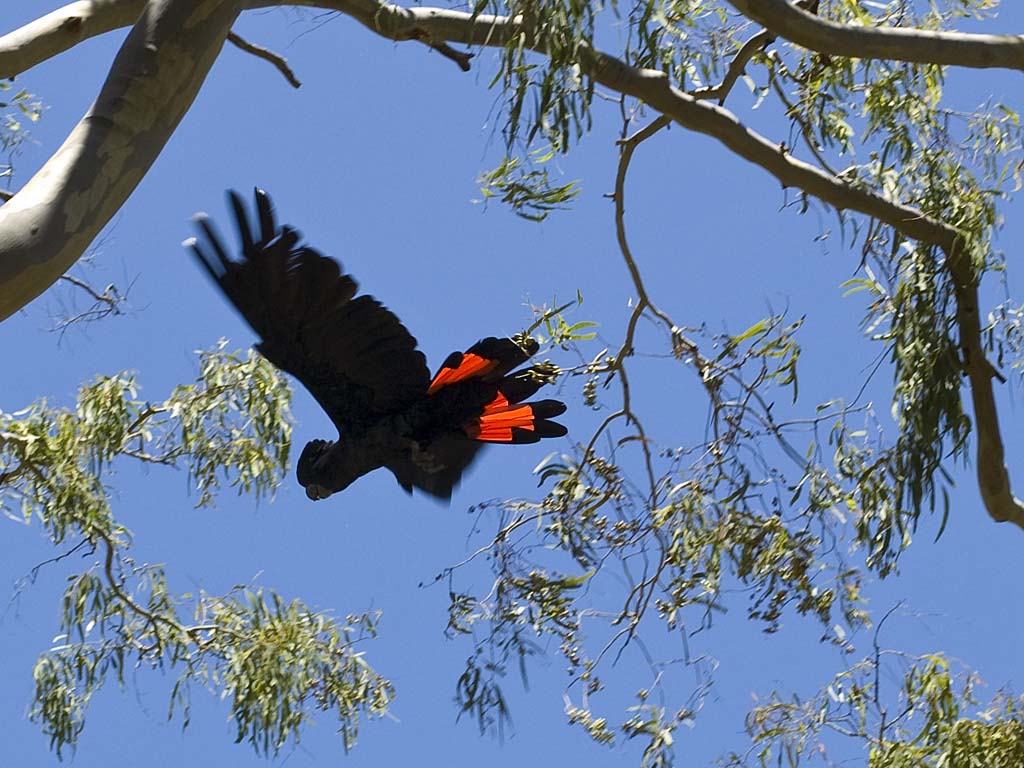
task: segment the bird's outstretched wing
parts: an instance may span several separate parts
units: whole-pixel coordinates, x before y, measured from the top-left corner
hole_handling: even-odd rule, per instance
[[[234,190],[227,193],[241,239],[241,261],[231,259],[206,215],[195,217],[202,237],[186,242],[223,292],[261,338],[256,348],[276,366],[296,377],[317,400],[341,432],[360,432],[384,414],[403,410],[425,394],[431,381],[424,355],[416,349],[416,341],[394,314],[369,295],[355,296],[358,286],[352,277],[342,272],[339,263],[300,243],[301,233],[287,225],[277,226],[270,197],[260,189],[255,190],[256,222],[251,223],[241,198]]]

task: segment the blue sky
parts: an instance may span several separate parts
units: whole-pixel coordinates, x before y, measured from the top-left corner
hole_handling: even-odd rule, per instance
[[[632,291],[615,242],[610,192],[615,178],[617,109],[597,102],[594,132],[557,165],[584,189],[573,209],[538,225],[518,219],[496,203],[483,209],[475,177],[501,159],[497,92],[488,90],[495,54],[484,51],[470,75],[421,45],[388,43],[346,18],[317,19],[310,11],[272,10],[245,14],[235,30],[286,55],[304,86],[296,92],[266,63],[227,46],[193,107],[151,171],[107,229],[87,279],[100,285],[133,283],[130,315],[59,336],[47,331],[69,290],[58,287],[0,326],[5,365],[0,408],[12,412],[41,397],[67,405],[81,382],[124,369],[138,370],[144,397],[157,399],[196,374],[194,351],[226,337],[239,349],[251,343],[252,335],[179,246],[197,209],[224,220],[223,189],[262,186],[273,194],[279,213],[396,312],[419,341],[432,366],[482,336],[514,333],[530,322],[525,302],[586,297],[579,317],[597,321],[608,345],[621,341]],[[396,765],[425,759],[456,767],[584,760],[596,768],[638,762],[637,744],[602,748],[565,724],[561,692],[565,677],[556,654],[532,664],[529,690],[508,679],[514,728],[503,740],[479,735],[472,721],[455,724],[454,686],[471,646],[445,639],[447,589],[417,587],[479,545],[467,507],[485,499],[530,495],[537,484],[530,471],[549,449],[535,446],[486,452],[448,507],[402,493],[389,474],[375,473],[328,501],[314,505],[289,481],[270,505],[224,494],[216,510],[194,510],[184,473],[123,471],[114,510],[134,533],[137,560],[167,563],[172,590],[221,592],[238,583],[262,584],[336,614],[382,609],[381,637],[366,647],[369,660],[399,689],[392,719],[364,723],[358,747],[346,757],[327,717],[271,763],[290,765]],[[655,302],[680,324],[738,331],[766,315],[768,304],[804,316],[801,399],[807,408],[836,396],[852,398],[877,349],[859,339],[860,300],[841,298],[840,283],[853,275],[860,255],[844,251],[837,238],[815,241],[829,215],[781,210],[785,197],[776,182],[707,139],[676,128],[654,137],[636,154],[626,198],[630,238]],[[1024,533],[988,522],[970,473],[960,473],[948,530],[935,545],[936,518],[923,519],[918,544],[901,559],[901,576],[869,588],[877,616],[901,599],[910,607],[887,624],[885,644],[916,652],[944,650],[972,665],[994,686],[1022,683],[1015,640],[1024,628],[1019,592],[1012,586]],[[769,638],[747,624],[740,600],[700,642],[719,662],[718,685],[694,731],[680,733],[680,765],[701,765],[728,749],[743,749],[742,718],[754,694],[777,688],[811,694],[840,664],[836,650],[815,644],[821,628],[787,616],[783,631]],[[141,668],[122,691],[113,684],[96,696],[73,764],[86,767],[125,763],[263,765],[247,745],[235,745],[225,704],[197,689],[190,728],[166,720],[168,677]],[[47,567],[0,618],[0,719],[5,725],[0,764],[28,766],[57,762],[26,713],[32,694],[31,665],[57,632],[59,597],[69,568]],[[18,78],[49,107],[15,166],[24,183],[61,141],[95,95],[124,33],[114,33],[86,43]],[[655,439],[700,437],[707,414],[695,381],[665,361],[641,360],[635,390]],[[38,529],[7,521],[0,542],[0,604],[32,566],[53,555]],[[964,97],[1019,94],[1019,74],[974,73],[951,80]],[[1011,475],[1024,495],[1020,409],[1006,391],[1000,394]],[[296,443],[331,434],[329,422],[304,392],[295,392]],[[1024,212],[1016,201],[1008,207],[999,245],[1008,255],[1012,290]],[[603,414],[589,413],[568,386],[570,438],[584,440]],[[24,0],[5,10],[3,28],[11,29],[57,6],[38,0]],[[1024,9],[1009,7],[997,25],[1002,32],[1024,29]],[[888,378],[884,371],[867,391],[885,414]],[[614,718],[631,702],[621,695],[604,703]],[[677,703],[689,693],[680,678]]]

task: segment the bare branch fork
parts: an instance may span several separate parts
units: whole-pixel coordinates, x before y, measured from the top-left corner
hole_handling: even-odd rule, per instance
[[[79,0],[0,38],[0,77],[12,77],[87,38],[133,24],[96,102],[52,158],[13,198],[0,206],[0,319],[8,317],[56,281],[78,258],[142,178],[187,111],[241,10],[280,5],[303,5],[338,10],[387,39],[422,41],[467,69],[468,55],[452,50],[449,45],[501,46],[517,35],[536,53],[547,53],[521,19],[425,7],[406,8],[374,0]],[[819,168],[795,158],[782,147],[746,127],[731,112],[675,88],[661,71],[639,69],[601,51],[582,47],[577,65],[596,83],[639,100],[685,128],[716,138],[733,152],[770,173],[785,186],[798,188],[834,207],[856,211],[882,222],[909,238],[941,248],[956,288],[960,337],[974,408],[978,443],[976,464],[983,498],[991,517],[1024,525],[1024,506],[1010,492],[991,381],[994,370],[985,358],[981,341],[976,276],[955,228],[916,209],[851,186]],[[1024,36],[967,34],[905,29],[843,27],[780,0],[730,0],[733,6],[775,35],[827,54],[978,67],[999,67],[1024,71]],[[753,56],[761,39],[748,50]]]

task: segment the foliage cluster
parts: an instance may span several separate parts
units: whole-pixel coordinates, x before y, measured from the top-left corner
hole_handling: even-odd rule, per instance
[[[36,695],[31,712],[59,756],[77,743],[90,699],[110,677],[122,684],[131,668],[150,667],[177,671],[169,706],[169,717],[180,711],[187,725],[191,687],[202,686],[230,700],[238,741],[248,740],[258,752],[274,753],[294,738],[316,710],[335,714],[347,749],[355,743],[361,716],[383,715],[393,695],[391,684],[375,672],[354,645],[376,634],[377,614],[350,615],[343,622],[265,589],[238,586],[226,595],[172,594],[164,567],[136,563],[131,555],[131,533],[116,520],[109,485],[119,465],[127,461],[186,469],[199,506],[211,506],[223,483],[257,498],[272,496],[286,470],[291,437],[290,388],[276,369],[253,351],[244,356],[226,352],[222,345],[199,355],[200,374],[194,384],[177,387],[166,400],[155,404],[141,399],[134,374],[100,377],[80,390],[74,411],[39,402],[15,414],[0,413],[0,509],[12,519],[39,526],[55,546],[65,548],[58,561],[80,551],[97,559],[83,572],[69,574],[61,605],[60,633],[35,666]]]

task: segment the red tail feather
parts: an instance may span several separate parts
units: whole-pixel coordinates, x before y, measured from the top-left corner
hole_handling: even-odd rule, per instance
[[[483,414],[476,420],[464,426],[464,430],[469,437],[478,441],[499,442],[514,442],[515,436],[512,429],[531,431],[535,430],[535,415],[531,405],[510,405],[507,399],[499,392],[493,401],[485,407]]]
[[[428,388],[428,394],[433,394],[442,387],[477,376],[481,376],[494,370],[498,366],[498,361],[490,360],[471,353],[461,355],[461,359],[454,367],[450,367],[446,364],[440,369]]]
[[[510,407],[510,403],[503,393],[499,391],[493,400],[485,407],[483,415],[485,416],[497,413],[506,410]]]

